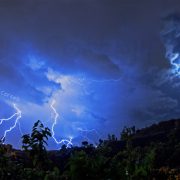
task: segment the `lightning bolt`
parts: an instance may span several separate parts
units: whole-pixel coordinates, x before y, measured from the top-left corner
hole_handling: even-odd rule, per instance
[[[180,64],[177,62],[175,61],[178,60],[180,57],[179,53],[174,53],[171,51],[167,53],[166,56],[168,58],[169,58],[171,64],[174,68],[174,73],[177,73],[175,74],[180,75]]]
[[[117,78],[119,79],[108,79],[98,80],[92,79],[89,81],[99,83],[114,82],[115,83],[121,81],[121,78]]]
[[[61,75],[55,78],[53,75],[53,73],[51,77],[49,74],[49,78],[52,79],[56,78],[54,80],[62,84],[62,89],[63,89],[67,88],[72,89],[75,91],[76,89],[81,91],[81,95],[88,95],[90,94],[88,86],[92,84],[93,83],[97,84],[100,83],[117,83],[121,82],[122,79],[118,77],[119,78],[109,79],[103,79],[99,80],[93,79],[87,77],[83,74],[74,77],[70,76],[65,76]],[[67,146],[73,145],[72,144],[72,140],[71,136],[69,139],[64,139],[60,140],[56,138],[55,127],[57,125],[57,121],[59,117],[59,115],[55,107],[55,101],[54,99],[50,105],[50,106],[53,112],[53,123],[51,127],[52,136],[56,144],[67,144]],[[93,144],[95,144],[94,141],[90,140],[90,138],[91,134],[95,134],[95,136],[100,137],[99,134],[96,129],[89,129],[91,130],[84,128],[86,129],[78,128],[80,129],[76,129],[81,133],[81,136],[89,141],[93,142]],[[76,92],[74,96],[76,97]]]
[[[52,109],[55,115],[54,120],[54,121],[51,128],[52,134],[53,140],[54,138],[55,143],[59,145],[60,144],[66,144],[67,147],[74,145],[72,143],[72,137],[70,137],[68,141],[68,139],[63,139],[59,141],[56,139],[55,134],[54,128],[57,123],[57,118],[58,120],[59,115],[57,111],[54,106],[55,102],[55,100],[53,100],[51,105],[51,109]]]
[[[91,83],[103,83],[110,82],[108,83],[113,82],[111,83],[115,82],[113,83],[121,81],[121,78],[113,79],[103,79],[99,80],[95,79],[88,78],[90,79],[86,78],[87,77],[83,75],[79,78],[78,79],[79,81],[78,82],[76,81],[77,84],[82,85],[83,82],[85,81]]]
[[[179,23],[180,25],[180,21],[179,16],[177,19],[176,15],[173,14],[166,17],[164,22],[165,24],[163,25],[165,25],[161,33],[162,39],[164,43],[165,49],[166,47],[166,52],[165,57],[169,60],[171,65],[172,65],[172,72],[175,76],[176,77],[180,75],[180,55],[178,47],[180,32],[180,28]]]
[[[91,142],[94,144],[96,143],[88,137],[88,134],[91,133],[95,133],[98,138],[99,139],[100,139],[100,135],[96,129],[87,129],[77,128],[77,130],[78,130],[82,133],[82,137],[83,137],[89,141],[87,142]]]
[[[8,121],[15,117],[17,114],[18,116],[18,112],[14,113],[11,117],[4,119],[0,119],[0,126],[4,121]],[[14,107],[15,109],[15,104]]]
[[[22,116],[22,114],[20,110],[16,105],[17,104],[13,104],[14,108],[16,111],[16,113],[15,113],[10,117],[6,119],[0,119],[0,125],[5,121],[9,121],[10,120],[16,116],[17,116],[15,120],[15,121],[14,125],[10,127],[10,128],[5,131],[3,137],[2,136],[1,140],[4,141],[7,134],[7,133],[11,132],[16,126],[18,122],[19,124],[19,120]]]
[[[75,84],[79,85],[82,89],[85,94],[89,94],[89,90],[86,86],[86,82],[88,84],[97,83],[95,84],[100,83],[102,83],[100,84],[105,83],[117,83],[121,82],[122,79],[121,78],[113,79],[104,79],[98,80],[94,79],[90,79],[84,76],[80,76],[79,78],[73,79],[69,79],[69,82]]]

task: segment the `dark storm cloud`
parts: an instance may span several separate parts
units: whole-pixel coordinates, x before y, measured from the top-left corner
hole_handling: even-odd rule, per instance
[[[168,96],[159,91],[154,91],[154,97],[152,97],[152,101],[149,102],[148,106],[144,112],[144,115],[146,112],[147,116],[146,118],[151,120],[154,121],[158,121],[164,119],[172,118],[172,114],[177,118],[180,112],[179,110],[178,115],[176,111],[178,108],[178,100]]]
[[[164,73],[161,78],[162,82],[162,86],[166,84],[167,85],[173,89],[173,91],[178,91],[178,90],[180,87],[179,81],[180,73],[180,14],[178,13],[174,13],[170,14],[164,18],[163,19],[164,25],[161,35],[164,45],[166,51],[165,54],[166,60],[168,61],[171,68],[168,73]],[[168,92],[171,93],[171,91]]]
[[[148,49],[151,43],[147,43],[146,37],[151,40],[148,36],[150,32],[153,17],[147,12],[143,18],[142,13],[149,8],[150,3],[147,4],[140,0],[139,4],[123,1],[116,1],[112,2],[108,1],[75,1],[77,2],[53,1],[56,3],[51,3],[48,1],[23,1],[21,5],[14,3],[10,6],[7,2],[3,7],[1,14],[4,20],[3,22],[4,26],[2,27],[3,35],[9,39],[19,42],[23,41],[28,43],[33,44],[33,48],[39,50],[43,54],[51,56],[51,61],[57,61],[57,64],[68,64],[72,63],[74,57],[75,57],[81,53],[81,49],[85,47],[87,49],[100,51],[104,48],[109,50],[105,52],[97,52],[100,54],[109,53],[113,47],[117,49],[115,53],[123,53],[123,48],[127,50],[130,56],[135,56],[137,62],[143,56],[140,49],[144,48]],[[146,31],[143,30],[146,25]],[[116,45],[120,44],[121,48]],[[119,42],[123,42],[122,46]],[[152,57],[149,61],[153,61]]]
[[[77,64],[79,69],[83,69],[85,73],[89,74],[90,76],[94,76],[97,78],[105,78],[103,79],[110,78],[118,78],[120,75],[120,70],[118,66],[112,62],[112,61],[107,55],[103,54],[98,54],[91,51],[85,50],[84,50],[80,56],[76,61],[76,65]]]
[[[110,17],[109,13],[113,12],[111,7],[109,10],[107,2],[98,8],[95,6],[100,4],[96,1],[90,2],[86,1],[86,3],[79,1],[75,3],[71,1],[70,3],[63,1],[55,1],[55,3],[49,3],[49,1],[30,1],[22,2],[21,6],[15,3],[11,5],[7,2],[3,4],[1,14],[1,20],[3,24],[1,30],[4,37],[9,40],[9,44],[14,44],[25,52],[31,51],[36,51],[46,57],[50,64],[52,64],[57,67],[71,71],[71,70],[84,71],[84,67],[89,65],[88,71],[93,74],[97,74],[97,70],[89,62],[91,58],[94,64],[93,53],[89,53],[89,57],[80,53],[86,49],[89,51],[100,50],[99,46],[103,45],[103,41],[107,42],[116,37],[119,33],[119,22],[115,19],[116,13],[114,13]],[[109,55],[104,52],[94,52],[94,57],[97,61],[98,75],[108,77],[106,76],[112,77],[114,73],[116,78],[117,74],[118,68],[115,65],[111,60],[106,60],[110,57],[104,58],[104,57]],[[79,66],[74,62],[79,56],[83,56],[83,60],[84,66]],[[113,68],[116,72],[112,72]],[[120,16],[117,9],[118,16]],[[6,18],[6,21],[2,20]],[[105,67],[105,69],[101,67]]]
[[[38,52],[44,58],[48,65],[69,73],[80,72],[88,73],[99,78],[116,78],[123,71],[121,66],[126,63],[130,66],[140,66],[141,72],[138,73],[142,75],[142,81],[146,81],[144,73],[152,67],[165,68],[169,67],[167,61],[163,58],[164,54],[160,51],[163,47],[159,39],[159,35],[161,16],[167,12],[177,7],[178,1],[174,0],[173,2],[168,0],[163,1],[163,7],[161,1],[144,1],[140,0],[136,2],[127,1],[123,0],[119,1],[56,1],[51,2],[49,1],[10,1],[1,1],[1,5],[0,18],[1,26],[0,30],[1,34],[0,40],[2,45],[10,51],[3,53],[6,55],[12,53],[19,59],[24,59],[20,63],[24,61],[25,56],[20,55]],[[11,64],[13,60],[10,57],[7,61]],[[2,71],[2,76],[7,72]],[[124,71],[128,71],[126,68]]]
[[[180,52],[179,33],[179,17],[173,18],[170,16],[164,20],[170,24],[162,34],[165,45],[165,50],[160,35],[162,23],[162,18],[173,11],[179,11],[179,0],[139,0],[135,1],[129,0],[52,0],[9,0],[0,2],[0,88],[24,100],[42,104],[56,89],[61,89],[60,85],[49,81],[46,76],[49,68],[58,73],[71,75],[84,74],[97,81],[93,88],[91,100],[97,104],[92,107],[90,116],[94,119],[101,122],[105,121],[111,129],[120,128],[126,123],[132,124],[137,121],[137,126],[145,124],[147,120],[158,119],[166,119],[177,116],[180,102],[179,93],[180,85],[178,76],[173,77],[166,71],[171,71],[173,66],[170,62],[169,58],[172,54]],[[118,83],[111,82],[97,84],[99,80],[117,79],[122,78]]]

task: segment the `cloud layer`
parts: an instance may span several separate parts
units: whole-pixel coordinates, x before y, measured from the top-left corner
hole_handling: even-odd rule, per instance
[[[13,101],[21,108],[23,115],[20,125],[23,132],[28,132],[35,121],[40,118],[47,126],[51,127],[53,123],[53,117],[50,105],[52,100],[56,100],[56,108],[60,115],[55,130],[57,139],[72,137],[77,143],[85,137],[95,142],[100,137],[104,138],[109,133],[119,134],[120,129],[125,125],[145,126],[161,120],[180,117],[179,106],[180,99],[179,94],[180,85],[179,81],[180,25],[179,15],[167,15],[172,11],[180,11],[178,0],[168,1],[170,0],[159,1],[155,0],[149,1],[140,0],[136,3],[129,0],[113,1],[104,0],[96,1],[69,0],[41,1],[16,1],[10,0],[0,2],[0,20],[1,24],[0,33],[0,93],[0,105],[6,108],[0,112],[2,117],[13,113],[12,105]],[[21,136],[17,127],[7,138],[8,142],[13,143]],[[0,129],[8,128],[9,124],[3,124]],[[54,142],[50,142],[50,148],[56,147]],[[4,93],[11,94],[4,97]],[[18,101],[11,99],[17,97]],[[165,25],[162,31],[163,21]]]

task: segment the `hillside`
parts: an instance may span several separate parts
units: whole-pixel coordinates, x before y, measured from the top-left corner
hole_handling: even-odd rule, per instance
[[[87,141],[82,142],[82,147],[66,147],[64,144],[60,150],[47,151],[44,145],[45,145],[46,139],[51,136],[50,132],[45,128],[40,131],[36,131],[32,133],[35,136],[23,135],[23,151],[19,150],[13,149],[11,145],[7,145],[1,144],[0,149],[1,156],[0,157],[0,175],[1,179],[78,179],[88,179],[92,180],[97,179],[110,179],[114,180],[125,179],[171,179],[180,179],[180,119],[175,120],[172,120],[161,122],[139,130],[137,130],[133,127],[127,128],[125,127],[121,134],[121,139],[116,138],[115,135],[108,135],[108,139],[104,140],[100,139],[97,148],[93,144],[89,144]],[[39,126],[41,121],[39,121],[34,126]]]

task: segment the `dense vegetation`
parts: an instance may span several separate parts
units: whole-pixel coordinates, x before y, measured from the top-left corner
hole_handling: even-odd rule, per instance
[[[60,150],[52,151],[46,151],[47,141],[51,136],[51,131],[38,120],[34,125],[31,134],[22,135],[22,150],[14,150],[11,145],[6,145],[0,142],[0,179],[3,180],[24,180],[28,179],[41,180],[41,179],[48,180],[96,180],[130,180],[132,179],[137,180],[146,179],[167,180],[180,179],[180,120],[172,120],[170,121],[162,122],[140,130],[136,130],[134,126],[130,128],[125,127],[122,132],[120,138],[115,137],[115,135],[108,135],[108,140],[99,140],[99,145],[95,148],[93,144],[90,144],[86,141],[82,142],[82,147],[72,147],[70,148],[63,145]]]

